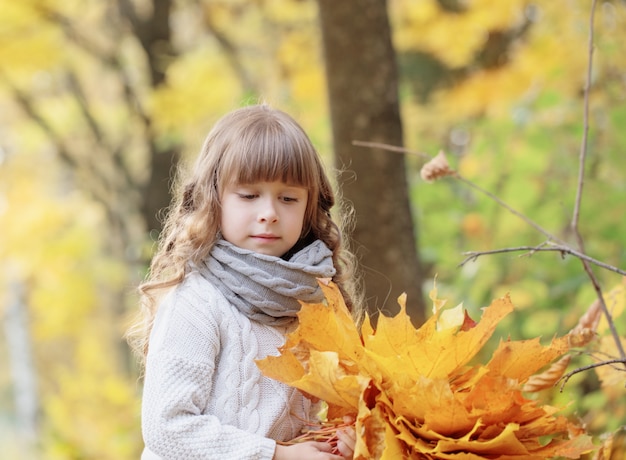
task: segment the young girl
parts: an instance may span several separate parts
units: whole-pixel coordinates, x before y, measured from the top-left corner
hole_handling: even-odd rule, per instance
[[[146,447],[142,459],[299,459],[339,460],[353,456],[354,431],[340,432],[338,446],[342,456],[332,454],[328,443],[313,442],[285,445],[277,443],[298,437],[307,420],[314,420],[316,405],[295,389],[263,376],[254,361],[276,352],[295,325],[301,301],[320,302],[323,297],[316,278],[332,278],[343,292],[350,308],[356,303],[351,255],[342,245],[340,230],[331,217],[334,196],[318,155],[304,131],[289,115],[260,104],[235,110],[218,121],[208,136],[189,176],[180,183],[147,279],[141,287],[142,318],[129,333],[132,345],[145,357],[145,380],[142,407],[142,429]]]

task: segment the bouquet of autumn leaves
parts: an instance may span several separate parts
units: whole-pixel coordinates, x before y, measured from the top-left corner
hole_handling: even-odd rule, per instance
[[[581,427],[557,414],[557,409],[527,398],[524,392],[543,387],[531,385],[533,374],[567,352],[569,337],[556,338],[544,347],[538,339],[519,341],[501,341],[488,364],[469,364],[490,337],[499,321],[514,309],[508,296],[497,300],[484,310],[480,322],[474,322],[461,307],[443,309],[444,302],[436,298],[436,289],[431,292],[434,314],[419,328],[414,328],[405,310],[405,297],[399,298],[400,312],[394,317],[379,316],[376,331],[367,316],[359,332],[335,284],[320,282],[327,301],[319,304],[303,304],[297,329],[289,334],[279,356],[270,356],[257,363],[264,374],[327,402],[327,421],[339,420],[346,415],[354,417],[356,434],[355,459],[468,459],[541,459],[554,457],[577,458],[594,448]]]

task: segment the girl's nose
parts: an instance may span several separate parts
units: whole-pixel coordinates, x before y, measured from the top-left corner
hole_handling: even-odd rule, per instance
[[[258,219],[261,222],[276,222],[278,219],[278,215],[276,211],[276,208],[274,204],[271,200],[267,200],[262,203],[261,209],[259,210]]]

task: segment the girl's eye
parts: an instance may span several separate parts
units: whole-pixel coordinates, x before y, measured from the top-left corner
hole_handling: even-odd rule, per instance
[[[285,196],[282,198],[284,202],[297,202],[298,200],[297,198],[291,197],[287,197]]]
[[[239,197],[245,200],[250,200],[254,199],[257,195],[256,194],[242,193],[238,193]]]

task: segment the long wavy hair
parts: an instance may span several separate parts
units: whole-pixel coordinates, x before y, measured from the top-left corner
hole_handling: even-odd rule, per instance
[[[125,336],[142,362],[148,350],[148,340],[161,296],[182,281],[192,266],[206,258],[219,237],[221,214],[220,198],[225,187],[230,184],[280,181],[307,188],[309,192],[302,237],[310,235],[323,241],[332,252],[336,273],[332,280],[338,285],[357,322],[361,314],[361,299],[355,259],[342,238],[342,231],[345,227],[347,212],[335,223],[331,214],[336,198],[319,156],[306,133],[292,117],[281,111],[262,104],[237,109],[222,117],[210,131],[195,162],[190,170],[179,169],[173,192],[173,197],[147,277],[139,287],[140,299],[140,312]]]

